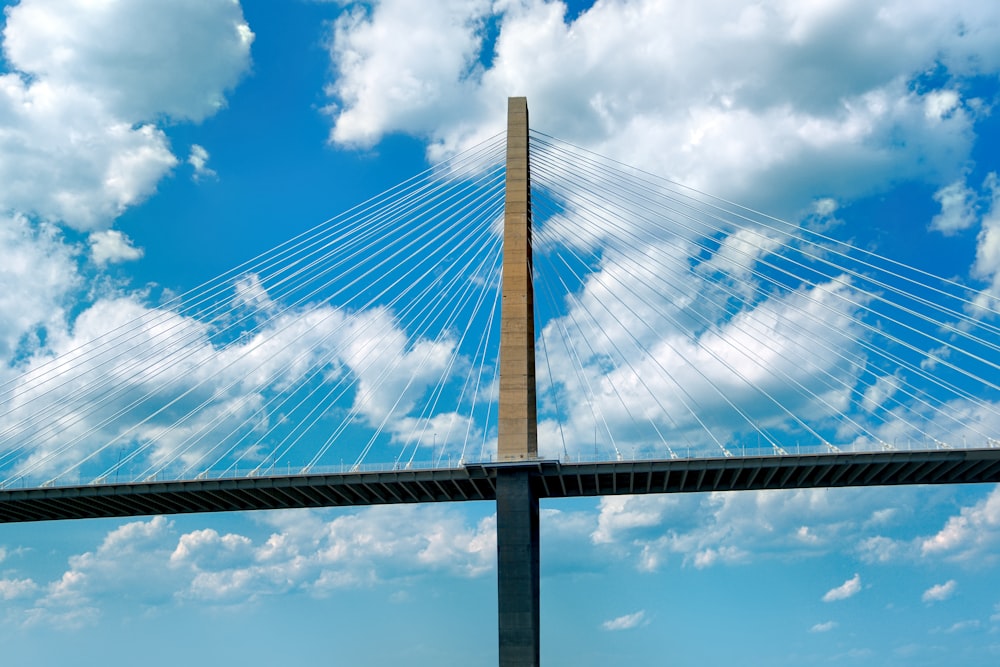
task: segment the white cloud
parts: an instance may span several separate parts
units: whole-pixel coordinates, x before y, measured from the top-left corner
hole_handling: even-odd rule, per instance
[[[275,530],[263,543],[252,543],[243,536],[228,535],[221,538],[212,531],[201,531],[183,536],[170,561],[175,569],[188,571],[192,579],[183,596],[217,603],[234,603],[253,599],[260,594],[296,590],[322,596],[338,588],[371,585],[380,581],[395,580],[435,571],[457,576],[475,577],[490,571],[495,563],[495,520],[490,516],[474,525],[467,525],[462,513],[438,505],[367,508],[325,520],[322,513],[309,511],[279,512],[267,515],[263,521]]]
[[[972,506],[962,508],[958,515],[951,517],[937,534],[922,540],[920,544],[920,552],[926,556],[942,556],[965,562],[981,562],[983,558],[991,558],[992,547],[1000,540],[1000,486],[992,490],[989,495]]]
[[[921,598],[923,602],[937,602],[947,600],[953,596],[957,587],[956,581],[952,579],[942,584],[935,585],[924,591]]]
[[[109,531],[96,548],[69,557],[67,569],[46,584],[29,578],[0,577],[0,598],[25,626],[48,625],[63,629],[79,629],[98,622],[109,607],[123,604],[133,612],[189,604],[235,606],[251,603],[261,596],[280,592],[322,597],[338,589],[388,582],[403,589],[430,572],[453,577],[479,577],[493,570],[496,556],[495,519],[492,515],[471,521],[466,512],[442,505],[370,507],[350,512],[299,510],[269,512],[260,516],[255,537],[203,528],[179,535],[174,523],[163,517],[125,523]]]
[[[333,30],[331,57],[336,75],[329,88],[335,143],[370,145],[386,134],[399,131],[430,138],[434,157],[448,153],[503,128],[504,97],[527,94],[537,128],[558,128],[558,136],[706,190],[752,203],[790,201],[790,211],[802,208],[820,192],[847,198],[878,190],[903,178],[954,179],[963,167],[970,146],[971,118],[956,85],[924,91],[908,84],[939,62],[957,77],[993,71],[1000,65],[1000,52],[988,28],[997,21],[997,9],[972,0],[947,4],[854,0],[821,6],[775,1],[748,7],[733,0],[708,1],[682,11],[654,0],[596,4],[569,21],[564,3],[541,0],[514,0],[489,7],[480,1],[439,3],[433,11],[417,12],[403,2],[376,2],[369,13],[357,8]],[[488,15],[500,26],[495,42],[488,41],[480,24]]]
[[[198,181],[208,178],[208,179],[216,177],[216,172],[207,166],[209,155],[208,151],[203,147],[197,144],[192,144],[187,163],[193,167],[193,180]]]
[[[354,409],[376,428],[385,422],[399,420],[411,411],[429,384],[438,380],[444,370],[450,367],[455,346],[455,340],[448,338],[436,340],[423,339],[411,340],[405,331],[401,329],[392,312],[384,308],[374,308],[367,311],[359,312],[347,322],[343,355],[344,363],[359,377]],[[412,422],[401,422],[404,431],[412,430]]]
[[[607,631],[618,631],[632,629],[644,623],[645,619],[645,610],[641,610],[630,614],[625,615],[612,619],[608,620],[602,623],[602,628]]]
[[[249,560],[252,556],[252,541],[246,537],[234,534],[221,535],[213,529],[201,529],[182,535],[169,559],[172,566],[193,565],[201,569],[208,567],[218,568]]]
[[[735,546],[726,546],[717,549],[713,548],[709,548],[701,550],[694,554],[692,561],[695,568],[702,569],[713,566],[718,563],[734,564],[747,561],[750,555],[749,553]]]
[[[38,587],[36,583],[30,578],[24,579],[9,579],[5,578],[0,580],[0,600],[11,600],[28,596],[34,593]]]
[[[863,519],[870,515],[885,515],[887,503],[896,506],[919,505],[921,495],[915,490],[895,489],[813,489],[778,491],[607,497],[601,500],[596,522],[578,522],[577,531],[587,536],[600,553],[613,554],[616,562],[631,562],[639,571],[654,572],[662,569],[673,556],[680,556],[683,565],[698,568],[738,565],[779,557],[807,559],[832,553],[859,554],[867,560],[875,547],[868,544],[872,529],[879,526]],[[895,541],[882,538],[895,546]]]
[[[995,549],[1000,542],[1000,487],[993,487],[975,503],[961,507],[958,512],[946,520],[940,530],[933,534],[901,539],[878,535],[863,536],[856,542],[856,551],[864,562],[872,563],[931,562],[942,560],[973,566],[994,563],[996,559]],[[955,583],[948,582],[939,588],[951,590]],[[876,529],[879,524],[873,521],[865,524]],[[907,507],[906,503],[900,503],[899,508]]]
[[[240,4],[232,0],[179,0],[168,3],[146,1],[95,3],[84,0],[26,0],[8,9],[3,50],[11,65],[59,88],[71,84],[94,95],[112,115],[134,122],[153,121],[163,114],[175,119],[200,120],[217,112],[225,103],[224,93],[233,87],[249,67],[253,35],[244,19]]]
[[[945,119],[956,110],[960,105],[961,99],[957,91],[951,90],[941,90],[928,93],[925,97],[925,115],[928,120],[935,121],[940,121]]]
[[[913,551],[912,545],[905,542],[879,535],[864,538],[857,544],[857,552],[863,561],[869,563],[889,563],[911,558]]]
[[[0,245],[3,249],[3,260],[0,264],[0,305],[0,359],[9,362],[21,346],[21,353],[29,352],[38,346],[40,336],[49,329],[59,330],[63,327],[64,309],[69,305],[71,296],[82,283],[74,262],[79,249],[65,243],[58,229],[49,224],[33,225],[23,215],[7,216],[0,214]]]
[[[592,541],[597,544],[614,542],[621,539],[622,534],[636,528],[646,528],[659,525],[663,520],[665,512],[672,507],[676,507],[677,503],[672,496],[606,496],[600,498],[598,524],[591,536]]]
[[[102,101],[90,92],[73,86],[52,83],[44,79],[28,80],[17,74],[1,74],[0,79],[0,115],[6,130],[0,137],[0,181],[6,185],[0,192],[0,207],[35,215],[47,220],[61,221],[79,229],[94,229],[106,226],[128,207],[142,201],[154,191],[156,183],[176,164],[164,132],[149,124],[134,126],[129,121],[109,115]]]
[[[166,118],[200,120],[221,107],[225,94],[248,68],[251,37],[237,1],[92,3],[79,0],[26,0],[5,8],[2,39],[5,71],[0,72],[0,212],[0,244],[4,249],[4,261],[0,267],[0,313],[0,357],[8,366],[26,366],[31,355],[66,336],[66,314],[87,307],[78,297],[100,298],[107,286],[99,282],[85,287],[80,265],[89,248],[95,266],[139,258],[141,253],[124,234],[108,229],[116,217],[153,194],[159,181],[177,165],[166,135],[156,124]],[[86,243],[68,243],[59,231],[58,223],[92,234]]]
[[[550,360],[539,372],[539,386],[557,385],[563,394],[558,401],[568,412],[563,424],[566,440],[578,449],[594,442],[595,426],[605,448],[610,449],[608,431],[623,452],[659,450],[662,456],[666,444],[683,452],[694,443],[717,454],[713,439],[727,444],[756,442],[755,424],[781,425],[792,410],[805,420],[819,420],[847,407],[856,370],[844,361],[860,333],[853,312],[860,298],[846,281],[836,281],[753,304],[736,314],[716,312],[709,292],[718,287],[689,273],[666,279],[665,284],[677,286],[678,294],[665,294],[651,272],[628,268],[630,264],[643,264],[647,258],[608,260],[606,266],[585,280],[581,293],[572,299],[567,316],[550,320],[541,333]],[[695,326],[687,330],[679,323],[697,318]],[[578,342],[574,351],[566,342],[570,339]],[[822,347],[810,342],[821,335]],[[823,380],[836,377],[839,387]],[[671,268],[661,263],[661,276]]]
[[[989,309],[993,313],[1000,312],[1000,180],[994,172],[988,175],[984,185],[989,205],[981,221],[981,227],[978,235],[976,257],[972,270],[973,276],[987,283],[985,293],[977,301],[977,305]]]
[[[838,624],[834,621],[827,621],[825,622],[816,624],[810,628],[810,633],[823,633],[828,632],[836,628]]]
[[[0,138],[0,209],[11,209],[86,230],[105,228],[123,211],[150,196],[158,183],[177,163],[164,132],[154,124],[162,118],[201,120],[222,107],[226,90],[233,87],[249,66],[249,47],[253,39],[238,3],[229,0],[157,2],[92,3],[81,0],[25,1],[7,8],[2,47],[11,72],[0,74],[0,119],[5,129]]]
[[[841,585],[830,590],[823,596],[822,601],[829,602],[847,599],[857,594],[861,589],[861,579],[859,574],[855,574],[853,577],[847,580]]]
[[[943,629],[943,632],[950,634],[969,631],[977,629],[981,626],[981,622],[977,619],[966,620],[957,622],[947,628]]]
[[[840,205],[911,179],[936,187],[942,212],[933,225],[944,231],[967,225],[975,202],[964,183],[981,102],[967,98],[963,79],[1000,69],[1000,49],[990,37],[1000,11],[970,0],[944,5],[852,0],[815,7],[778,1],[754,5],[716,0],[681,11],[651,0],[596,4],[569,19],[563,2],[513,0],[491,6],[475,1],[442,3],[424,14],[397,0],[354,5],[332,28],[331,141],[344,146],[371,146],[388,133],[403,132],[426,139],[431,159],[448,155],[503,128],[504,96],[526,94],[536,127],[623,161],[779,215],[831,217]],[[703,252],[688,235],[646,248],[604,249],[598,269],[582,278],[583,285],[565,318],[549,321],[543,332],[554,377],[540,370],[539,384],[553,386],[565,418],[542,414],[544,429],[564,434],[573,456],[603,446],[605,455],[667,454],[667,449],[753,443],[758,429],[802,433],[797,417],[813,426],[840,413],[861,408],[860,429],[842,419],[837,444],[863,448],[900,425],[879,427],[900,386],[891,374],[872,386],[862,385],[859,343],[865,332],[856,319],[865,299],[844,279],[770,299],[756,297],[738,314],[712,307],[755,292],[754,268],[788,240],[780,234],[751,226],[721,231],[710,240],[719,247],[692,272],[687,260]],[[585,247],[588,235],[557,220],[545,222],[549,240]],[[709,321],[693,338],[678,333],[677,318],[687,314]],[[590,348],[570,351],[558,344],[567,329]],[[544,456],[561,455],[561,437],[542,444]],[[709,282],[722,273],[726,295],[720,287]],[[943,67],[941,80],[926,73]]]
[[[861,405],[863,409],[869,412],[874,412],[886,405],[887,401],[893,398],[893,397],[900,388],[901,380],[895,375],[878,376],[875,381],[864,390]]]
[[[877,526],[884,525],[889,523],[900,514],[900,509],[891,507],[889,508],[885,508],[872,512],[871,516],[865,525],[868,526]]]
[[[92,480],[113,469],[133,480],[164,470],[193,477],[210,466],[240,465],[244,470],[268,463],[302,467],[316,455],[319,466],[350,456],[349,465],[363,452],[356,448],[322,457],[342,431],[364,425],[383,435],[384,445],[434,451],[434,456],[457,455],[469,434],[481,439],[481,427],[436,399],[423,402],[431,388],[465,372],[467,362],[457,354],[457,342],[452,331],[433,339],[412,336],[388,307],[351,311],[327,305],[307,304],[292,308],[272,299],[262,278],[250,273],[233,280],[231,296],[218,295],[235,309],[217,320],[195,318],[169,308],[147,307],[138,296],[100,298],[78,313],[71,324],[59,321],[48,330],[43,344],[31,345],[8,389],[15,398],[1,419],[0,451],[8,453],[8,473],[28,475],[40,483],[59,473],[61,481]],[[114,230],[91,235],[95,262],[122,258],[128,248],[127,239]],[[107,345],[86,353],[91,340],[106,340],[109,335],[117,337],[113,355]],[[334,411],[343,422],[340,430],[323,427],[325,414]],[[29,319],[10,335],[12,347],[35,320]],[[58,377],[45,370],[53,357],[61,355]],[[306,418],[287,416],[308,398],[312,401],[298,413]],[[30,452],[20,450],[26,439],[34,444]],[[52,419],[37,419],[44,410]]]
[[[275,305],[262,282],[259,275],[251,273],[242,276],[235,281],[234,287],[235,295],[231,305],[238,308],[245,307],[254,310],[268,311]]]
[[[491,9],[488,0],[462,0],[417,4],[403,0],[373,3],[370,11],[356,3],[334,23],[332,55],[338,76],[327,91],[338,100],[327,110],[335,120],[331,135],[333,141],[347,145],[370,146],[388,131],[399,129],[414,133],[424,133],[430,124],[462,118],[462,101],[470,91],[463,81],[475,75],[482,22]]]
[[[134,246],[131,239],[122,232],[115,230],[104,230],[91,233],[89,239],[92,260],[100,267],[111,263],[118,263],[136,260],[142,257],[144,253],[142,249]]]
[[[97,549],[69,557],[69,568],[61,576],[44,587],[42,593],[25,612],[25,625],[49,624],[67,628],[80,628],[97,622],[101,614],[102,600],[130,601],[141,606],[161,604],[170,599],[180,581],[164,566],[170,551],[174,525],[163,517],[155,517],[147,521],[128,522],[109,532]]]
[[[947,235],[970,228],[977,222],[976,203],[976,193],[966,185],[963,178],[940,188],[934,195],[934,199],[940,204],[941,212],[932,219],[930,227]]]
[[[413,446],[415,455],[417,447],[424,447],[436,455],[443,448],[453,451],[460,450],[467,441],[475,442],[483,440],[481,430],[470,417],[453,412],[438,414],[430,418],[403,417],[392,423],[393,437],[394,441],[405,446]]]

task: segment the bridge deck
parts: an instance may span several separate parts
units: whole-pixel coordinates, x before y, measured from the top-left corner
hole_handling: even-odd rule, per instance
[[[186,513],[410,503],[495,500],[497,469],[509,465],[530,468],[540,499],[635,494],[915,484],[938,484],[1000,482],[1000,449],[959,449],[926,451],[891,451],[872,453],[830,453],[784,456],[709,458],[586,463],[565,463],[543,460],[514,464],[471,464],[457,468],[274,476],[204,480],[9,489],[0,491],[0,522],[13,522]]]

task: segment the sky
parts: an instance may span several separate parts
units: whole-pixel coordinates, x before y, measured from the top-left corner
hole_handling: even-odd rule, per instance
[[[651,0],[565,4],[540,0],[357,3],[248,0],[114,1],[26,0],[4,4],[0,45],[0,345],[5,381],[52,352],[73,348],[101,325],[156,306],[503,130],[507,95],[528,96],[533,128],[617,160],[799,224],[824,216],[835,236],[997,296],[1000,292],[1000,121],[1000,6],[979,1],[658,2]],[[628,497],[542,502],[542,657],[547,665],[666,664],[994,665],[1000,653],[1000,492],[994,486],[944,486]],[[345,664],[486,665],[496,663],[495,521],[489,502],[22,524],[0,527],[0,642],[9,661],[163,665],[220,660],[254,665],[307,660]]]

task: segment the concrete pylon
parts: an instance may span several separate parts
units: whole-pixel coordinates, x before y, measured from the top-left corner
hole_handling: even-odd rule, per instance
[[[540,660],[540,600],[539,501],[532,470],[537,464],[537,423],[535,381],[534,321],[532,275],[530,189],[528,143],[528,114],[526,98],[514,97],[508,99],[508,120],[501,322],[497,486],[498,610],[499,636],[499,663],[501,667],[538,667]]]
[[[503,462],[537,459],[537,422],[535,384],[534,316],[533,305],[530,191],[528,140],[528,113],[526,97],[508,98],[508,117],[505,194],[500,354],[500,377],[498,427],[498,461]]]

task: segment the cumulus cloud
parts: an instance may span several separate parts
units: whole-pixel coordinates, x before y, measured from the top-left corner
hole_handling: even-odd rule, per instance
[[[157,184],[177,163],[166,135],[156,124],[164,115],[176,120],[201,120],[224,106],[225,96],[249,67],[249,49],[253,36],[243,18],[239,3],[228,1],[159,3],[141,2],[95,4],[80,0],[26,1],[7,8],[2,50],[11,71],[0,74],[0,117],[6,130],[0,137],[0,206],[86,230],[104,229],[127,208],[152,195]]]
[[[940,562],[951,562],[969,566],[976,566],[996,562],[995,548],[1000,542],[1000,522],[997,510],[1000,497],[1000,486],[984,490],[983,495],[975,503],[965,505],[946,520],[940,530],[929,535],[919,535],[914,537],[898,538],[879,534],[862,536],[857,540],[855,550],[862,560],[869,563]],[[955,585],[952,580],[932,589],[950,593]],[[879,523],[869,522],[868,527],[879,528]]]
[[[0,283],[6,287],[0,291],[0,358],[9,362],[19,353],[28,353],[36,348],[49,330],[62,329],[65,310],[70,304],[73,295],[83,282],[76,265],[77,248],[65,242],[58,228],[50,224],[34,225],[23,215],[6,216],[0,213],[0,245],[3,249],[4,260],[0,264]]]
[[[612,619],[608,620],[602,623],[602,628],[607,631],[618,631],[632,629],[646,623],[645,614],[645,610],[641,610],[630,614],[625,615]]]
[[[150,124],[134,125],[127,120],[109,115],[102,101],[90,92],[70,86],[62,87],[44,79],[32,80],[17,74],[0,74],[0,117],[5,119],[6,130],[0,139],[0,178],[6,185],[0,193],[0,207],[35,215],[47,220],[64,222],[79,229],[87,230],[106,226],[127,208],[143,200],[153,192],[155,185],[176,163],[163,131]],[[12,31],[9,24],[5,36]]]
[[[280,463],[300,468],[309,461],[326,465],[334,454],[322,458],[343,431],[363,425],[385,435],[385,446],[435,448],[435,455],[459,452],[469,433],[482,433],[467,415],[430,409],[421,401],[431,389],[466,369],[451,332],[432,339],[411,335],[388,308],[352,310],[321,304],[306,304],[293,308],[273,301],[259,276],[249,273],[232,282],[231,311],[217,319],[197,318],[173,308],[144,306],[141,295],[101,298],[79,312],[67,331],[65,325],[48,330],[43,350],[25,355],[0,396],[8,401],[0,450],[8,453],[8,474],[27,475],[44,483],[54,473],[65,481],[107,476],[109,470],[140,479],[164,470],[192,477],[211,465],[240,465],[247,469]],[[125,239],[113,231],[92,237],[95,258],[105,262],[124,251]],[[333,435],[322,424],[323,413],[334,411],[343,422]],[[53,355],[58,358],[59,375],[52,374]],[[30,452],[20,449],[26,438],[34,444]],[[352,462],[361,453],[356,447],[347,452]],[[302,417],[287,418],[296,409]]]
[[[888,563],[911,559],[915,550],[912,544],[905,541],[897,540],[880,535],[864,537],[859,542],[856,549],[858,554],[865,563]]]
[[[201,568],[219,568],[250,559],[252,552],[252,541],[244,536],[233,534],[221,535],[213,529],[201,529],[182,535],[169,559],[172,566],[191,565]]]
[[[495,563],[495,518],[489,515],[470,525],[462,513],[440,505],[423,506],[372,507],[326,520],[319,513],[279,513],[267,519],[276,530],[265,543],[256,547],[254,565],[241,570],[252,584],[270,581],[277,575],[279,580],[291,579],[296,585],[317,595],[326,595],[338,588],[372,584],[379,581],[395,580],[421,572],[443,572],[455,576],[476,577],[491,571]]]
[[[957,177],[969,150],[972,113],[956,86],[911,86],[910,82],[938,63],[958,77],[993,71],[1000,63],[1000,52],[986,27],[996,22],[995,10],[972,0],[943,6],[855,0],[817,8],[799,3],[770,2],[749,6],[728,0],[715,0],[681,11],[651,0],[597,4],[570,19],[564,3],[544,0],[517,0],[493,5],[472,0],[439,4],[433,11],[415,12],[404,2],[375,2],[368,11],[357,5],[334,25],[330,53],[336,75],[330,85],[333,142],[345,145],[370,145],[386,134],[400,131],[428,138],[434,157],[446,154],[503,128],[503,97],[527,94],[538,128],[557,128],[561,137],[712,192],[752,203],[790,199],[792,211],[820,192],[848,198],[888,186],[887,179],[926,178],[944,185]],[[496,21],[496,38],[483,27],[485,21]]]
[[[598,521],[598,525],[590,538],[596,543],[610,543],[621,539],[623,533],[629,532],[633,529],[656,526],[662,522],[666,511],[670,508],[677,506],[677,501],[670,496],[607,496],[600,499]]]
[[[976,193],[966,185],[965,180],[961,179],[941,188],[935,193],[934,198],[940,205],[941,211],[931,221],[931,228],[947,235],[972,227],[977,221],[976,206]]]
[[[988,202],[988,207],[981,221],[981,225],[977,240],[976,258],[972,270],[973,275],[987,284],[985,292],[975,303],[993,315],[1000,310],[1000,180],[994,172],[987,177],[984,187]]]
[[[143,250],[134,246],[131,239],[122,232],[115,230],[105,230],[91,233],[89,239],[92,260],[98,265],[103,266],[109,264],[137,260],[143,256]]]
[[[756,424],[770,424],[778,430],[792,410],[806,419],[820,420],[847,405],[855,371],[844,359],[860,334],[853,310],[858,302],[848,282],[836,281],[750,305],[736,315],[713,311],[713,283],[683,272],[665,282],[678,286],[678,295],[662,293],[652,268],[634,272],[622,266],[639,260],[620,259],[586,278],[580,294],[572,297],[566,316],[549,320],[541,334],[549,362],[539,372],[539,386],[555,385],[561,393],[558,401],[568,412],[563,425],[567,441],[577,448],[593,443],[595,429],[606,449],[612,445],[627,452],[674,449],[718,452],[720,443],[736,447],[757,435]],[[835,378],[840,385],[825,383],[824,378]],[[661,276],[671,268],[660,263]],[[823,346],[810,343],[821,335]]]
[[[213,178],[217,176],[216,172],[207,166],[209,155],[208,151],[203,147],[197,144],[193,144],[187,162],[193,169],[192,179],[196,181]]]
[[[974,225],[977,197],[964,182],[983,101],[969,98],[965,80],[1000,69],[1000,50],[989,35],[1000,14],[972,0],[941,6],[855,0],[817,7],[783,2],[745,4],[716,0],[681,11],[650,0],[597,4],[572,15],[561,1],[521,0],[490,5],[472,0],[442,3],[423,15],[401,2],[353,3],[331,28],[331,141],[340,146],[368,147],[395,131],[424,138],[430,158],[444,157],[503,128],[504,96],[527,95],[535,125],[567,140],[703,190],[817,226],[831,225],[838,206],[914,179],[934,186],[941,212],[931,227],[949,233]],[[787,236],[747,224],[740,229],[716,229],[705,244],[681,231],[676,239],[603,249],[561,317],[550,319],[540,333],[553,371],[540,369],[539,378],[563,409],[542,410],[543,430],[563,435],[571,456],[602,447],[606,455],[659,454],[740,446],[771,428],[787,446],[802,437],[860,449],[912,436],[917,429],[886,418],[887,410],[904,399],[893,370],[870,383],[859,365],[846,362],[864,357],[858,310],[866,298],[844,278],[763,298],[754,295],[761,261],[789,242]],[[587,248],[607,239],[603,232],[563,223],[585,203],[569,200],[564,214],[542,223],[543,243]],[[982,232],[976,275],[992,283],[995,273],[989,231]],[[852,409],[855,428],[804,433],[795,419],[808,421],[808,430]],[[604,213],[632,233],[641,230],[613,204]],[[544,456],[559,456],[562,437],[545,440]],[[573,351],[559,343],[568,336],[588,341]],[[681,331],[694,317],[711,324]],[[737,297],[746,301],[736,313],[730,308]]]
[[[821,599],[825,602],[829,602],[847,599],[857,594],[861,589],[861,579],[859,574],[855,574],[852,578],[848,579],[843,584],[828,591]]]
[[[992,548],[1000,539],[1000,487],[993,489],[987,497],[970,506],[962,508],[958,515],[950,517],[938,533],[922,540],[919,545],[921,554],[927,556],[939,556],[965,562],[980,561],[984,558],[996,558],[991,555]]]
[[[121,605],[138,610],[190,604],[231,606],[248,604],[264,595],[279,593],[324,597],[340,589],[389,582],[402,587],[431,572],[453,577],[479,577],[493,570],[496,556],[495,519],[492,515],[471,521],[467,514],[442,505],[367,508],[347,513],[308,510],[265,513],[252,536],[203,528],[181,534],[173,522],[163,517],[125,523],[109,531],[96,548],[70,556],[65,570],[49,582],[7,576],[0,579],[0,598],[18,613],[19,622],[27,626],[45,624],[62,629],[79,629],[98,622],[110,606]]]
[[[11,600],[28,596],[34,593],[38,587],[36,583],[30,578],[22,579],[6,579],[0,579],[0,599],[5,600]]]
[[[697,569],[701,569],[709,567],[719,563],[734,564],[747,561],[750,555],[749,553],[735,546],[727,546],[716,549],[714,548],[709,548],[701,550],[694,554],[693,563]]]
[[[124,234],[109,228],[120,214],[154,194],[158,182],[178,164],[161,124],[168,117],[173,121],[203,119],[223,106],[225,94],[248,69],[251,37],[238,3],[227,0],[167,3],[91,3],[80,0],[24,1],[5,8],[2,38],[5,71],[0,71],[0,209],[0,244],[5,248],[0,280],[4,287],[0,300],[0,356],[9,369],[30,367],[32,355],[49,352],[71,333],[71,314],[83,311],[106,291],[100,283],[86,285],[88,270],[139,258],[142,252]],[[84,242],[67,242],[60,224],[89,234]],[[82,264],[89,253],[93,267]]]
[[[957,587],[956,581],[952,579],[942,584],[938,584],[930,587],[923,593],[921,598],[923,602],[937,602],[947,600],[953,596]]]
[[[811,627],[810,630],[811,633],[823,633],[828,632],[836,628],[838,624],[834,621],[825,621],[827,622],[818,623]]]
[[[71,87],[92,94],[113,115],[131,122],[156,120],[162,114],[177,120],[201,120],[217,112],[225,103],[225,91],[234,87],[248,68],[250,48],[254,36],[243,16],[240,4],[231,0],[182,0],[165,4],[154,2],[115,2],[96,5],[86,0],[26,0],[7,10],[3,52],[12,66],[61,90]]]
[[[402,0],[372,3],[370,9],[357,3],[334,22],[332,54],[338,77],[327,89],[337,101],[326,110],[335,120],[330,136],[332,141],[346,145],[371,146],[388,131],[400,130],[423,134],[432,123],[461,118],[464,97],[473,90],[462,83],[475,72],[475,61],[481,46],[480,33],[492,5],[486,0],[452,0],[419,6]]]
[[[135,604],[141,608],[161,604],[169,600],[180,582],[164,565],[170,551],[174,525],[162,516],[147,520],[126,523],[110,531],[96,549],[71,556],[68,569],[58,578],[39,588],[39,596],[30,601],[24,615],[24,624],[28,626],[44,624],[66,629],[76,629],[96,623],[100,619],[102,602],[109,599]]]
[[[782,554],[804,559],[836,553],[867,558],[865,547],[881,524],[865,521],[864,516],[883,516],[890,506],[919,504],[920,495],[914,491],[898,489],[824,489],[680,495],[624,496],[602,498],[595,522],[584,522],[577,518],[577,532],[587,536],[599,552],[613,554],[617,562],[629,562],[640,571],[654,572],[662,569],[676,556],[683,565],[700,569],[757,562]],[[883,538],[894,545],[895,541]]]
[[[959,621],[946,628],[936,630],[951,634],[965,632],[980,628],[982,624],[978,619],[967,619],[969,620]]]

